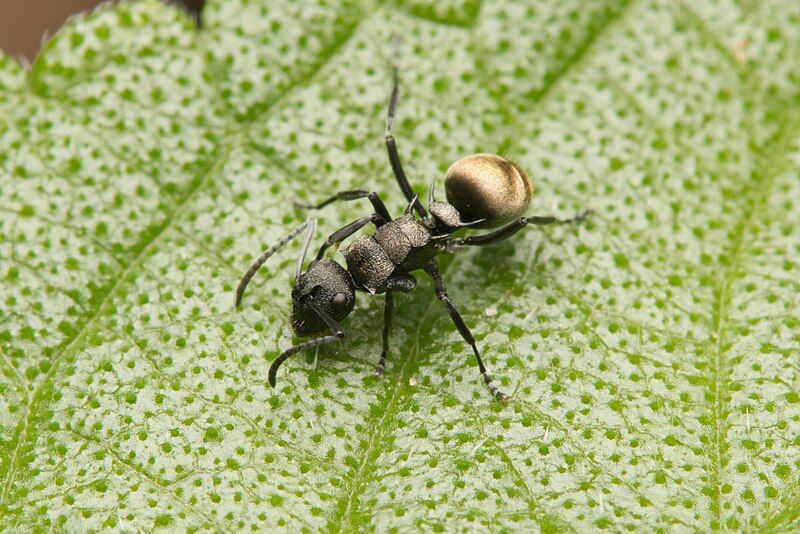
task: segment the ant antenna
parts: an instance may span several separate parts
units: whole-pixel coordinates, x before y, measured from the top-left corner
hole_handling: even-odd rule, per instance
[[[251,279],[257,271],[266,261],[270,257],[278,250],[304,230],[307,226],[311,225],[312,232],[316,225],[315,219],[309,219],[298,226],[266,250],[250,267],[241,280],[236,292],[235,299],[235,307],[239,307],[244,292]]]

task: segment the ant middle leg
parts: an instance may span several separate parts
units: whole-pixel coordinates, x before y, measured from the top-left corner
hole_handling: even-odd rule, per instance
[[[349,201],[364,198],[368,198],[372,205],[376,214],[381,216],[385,222],[390,222],[392,218],[378,193],[362,190],[349,190],[347,191],[342,191],[315,205],[304,202],[297,199],[294,200],[295,205],[304,209],[320,209],[336,201]]]

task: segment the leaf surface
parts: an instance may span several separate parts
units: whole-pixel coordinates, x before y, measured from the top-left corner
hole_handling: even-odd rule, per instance
[[[793,2],[541,1],[526,7],[499,1],[403,2],[393,7],[364,2],[210,0],[199,31],[182,11],[154,0],[120,3],[75,20],[52,38],[29,70],[0,54],[0,526],[5,530],[185,529],[472,530],[800,529],[800,383],[800,263],[800,5]],[[257,274],[239,311],[233,310],[233,290],[254,257],[304,219],[290,199],[320,200],[341,189],[378,190],[394,214],[403,208],[382,145],[390,78],[388,54],[394,32],[400,35],[401,96],[395,135],[413,186],[421,193],[458,157],[477,152],[500,152],[526,169],[534,181],[533,214],[568,216],[590,206],[594,217],[581,227],[530,228],[506,242],[444,260],[444,279],[496,378],[514,397],[506,405],[491,401],[469,351],[423,276],[415,293],[398,296],[388,369],[381,381],[369,377],[380,353],[382,299],[362,295],[343,342],[286,361],[274,391],[265,380],[270,361],[291,344],[289,287],[300,242],[287,246]],[[330,206],[320,213],[317,241],[370,208],[363,202]]]

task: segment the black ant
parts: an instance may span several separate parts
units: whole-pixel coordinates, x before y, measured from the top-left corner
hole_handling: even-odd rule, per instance
[[[393,220],[378,193],[361,190],[342,191],[316,205],[297,203],[302,208],[319,209],[333,202],[368,198],[375,212],[350,223],[328,236],[304,273],[302,267],[316,228],[316,220],[310,219],[298,226],[263,253],[246,272],[236,291],[235,306],[239,307],[245,288],[255,273],[271,255],[305,229],[306,233],[298,261],[292,293],[293,308],[291,321],[294,334],[302,337],[330,333],[295,345],[281,353],[270,366],[268,377],[270,385],[275,388],[277,368],[292,354],[343,338],[345,334],[340,322],[354,309],[356,290],[385,295],[382,350],[375,374],[382,375],[389,350],[388,341],[394,310],[393,291],[410,292],[416,287],[416,279],[409,273],[421,269],[433,278],[436,296],[444,305],[462,337],[472,348],[482,377],[495,398],[505,400],[510,398],[495,385],[482,360],[473,336],[449,297],[435,257],[443,253],[454,253],[468,246],[485,246],[507,239],[529,224],[540,225],[576,223],[584,219],[592,212],[587,210],[569,219],[560,219],[551,216],[523,217],[531,201],[531,183],[526,173],[512,162],[498,155],[480,154],[465,157],[452,164],[445,176],[446,202],[435,200],[433,184],[429,191],[428,209],[424,208],[412,189],[402,167],[392,131],[399,92],[397,66],[392,59],[393,85],[388,108],[385,140],[390,164],[399,187],[409,203],[402,216]],[[340,243],[368,224],[374,224],[377,229],[373,235],[360,237],[342,250],[348,269],[331,259],[323,258],[326,249]],[[461,228],[491,228],[499,226],[503,228],[485,234],[462,238],[450,236]]]

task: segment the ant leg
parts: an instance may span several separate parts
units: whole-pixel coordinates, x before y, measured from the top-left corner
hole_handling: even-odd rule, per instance
[[[388,108],[386,126],[385,142],[391,167],[399,186],[407,201],[411,203],[419,216],[425,220],[428,216],[427,212],[423,207],[414,193],[409,183],[401,164],[396,144],[395,139],[392,133],[399,93],[398,69],[396,59],[396,43],[393,47],[391,59],[393,81],[393,85]]]
[[[304,251],[307,247],[305,242],[309,242],[316,228],[316,221],[313,219],[308,219],[290,232],[267,249],[250,267],[241,280],[237,289],[235,297],[235,307],[239,306],[243,297],[243,293],[250,281],[259,268],[265,263],[265,261],[279,249],[308,227],[307,235],[304,244]]]
[[[383,342],[381,355],[374,373],[376,378],[381,376],[384,370],[389,349],[389,337],[390,329],[394,313],[394,297],[392,291],[387,291],[385,294],[384,319],[382,335],[382,342]]]
[[[380,377],[385,369],[385,364],[389,349],[388,344],[389,333],[394,313],[394,298],[393,291],[411,292],[416,286],[416,279],[410,275],[399,275],[387,281],[386,286],[384,314],[384,322],[382,335],[383,347],[379,362],[374,373],[376,377]]]
[[[273,389],[276,384],[276,374],[280,366],[289,356],[306,349],[319,346],[339,339],[343,339],[345,334],[343,330],[339,324],[311,301],[306,301],[312,309],[328,326],[332,330],[332,335],[325,336],[313,339],[293,346],[280,354],[271,364],[268,374],[268,380]]]
[[[417,283],[416,279],[411,275],[398,275],[386,281],[386,287],[387,291],[399,291],[407,293],[415,289]]]
[[[370,216],[361,218],[348,224],[330,235],[320,248],[315,260],[320,260],[328,248],[340,242],[349,237],[368,224],[373,223],[378,227],[386,222],[379,214],[374,214]]]
[[[459,331],[463,339],[471,346],[477,361],[480,372],[487,386],[494,397],[500,400],[508,400],[510,396],[497,388],[483,363],[476,345],[474,337],[457,310],[450,300],[446,290],[445,284],[438,271],[438,264],[434,260],[425,270],[433,279],[437,298],[445,304],[452,320]]]
[[[550,216],[544,216],[522,217],[500,229],[486,234],[461,238],[456,238],[450,239],[444,243],[445,250],[452,252],[456,251],[465,246],[483,246],[493,244],[507,239],[515,234],[529,224],[538,225],[565,224],[571,224],[580,222],[587,218],[593,211],[588,209],[579,214],[567,219],[560,219]]]
[[[375,212],[383,218],[387,222],[391,221],[392,219],[387,209],[377,192],[371,192],[363,190],[350,190],[340,192],[325,200],[315,205],[309,204],[296,199],[294,201],[295,205],[304,209],[320,209],[336,201],[349,201],[364,198],[368,198],[373,206]]]
[[[562,225],[580,223],[593,213],[593,209],[585,209],[584,211],[566,219],[561,219],[551,216],[538,216],[528,217],[527,219],[530,224],[539,225],[544,225],[557,224]]]

